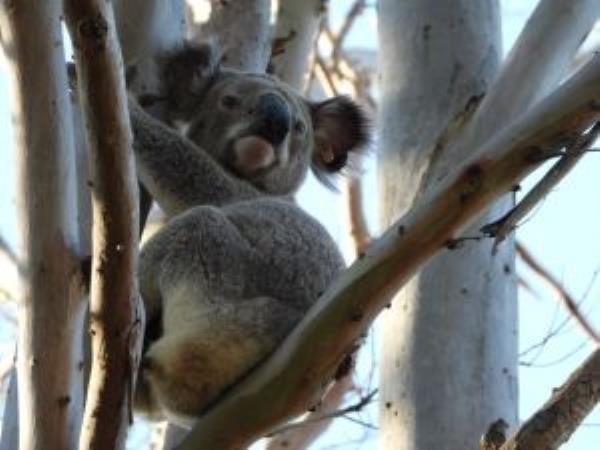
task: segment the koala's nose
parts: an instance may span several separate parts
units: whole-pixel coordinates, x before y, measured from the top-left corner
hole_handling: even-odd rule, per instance
[[[285,138],[290,130],[291,115],[287,104],[281,96],[273,93],[268,93],[260,96],[258,102],[256,111],[258,116],[256,126],[259,135],[265,138],[274,146],[279,145]]]

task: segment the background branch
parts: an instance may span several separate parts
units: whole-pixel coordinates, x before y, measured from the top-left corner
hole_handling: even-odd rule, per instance
[[[510,232],[514,230],[520,221],[524,219],[535,207],[575,166],[579,160],[583,157],[587,148],[594,143],[600,132],[600,123],[596,123],[589,132],[573,140],[572,144],[567,145],[564,155],[560,159],[524,197],[515,207],[499,220],[484,226],[481,230],[484,233],[494,237],[494,251],[496,251],[498,244],[504,240]]]
[[[531,449],[550,450],[558,449],[561,444],[565,443],[585,418],[600,401],[600,350],[597,349],[569,378],[562,387],[556,390],[546,404],[521,426],[519,430],[502,446],[500,450],[527,450]]]
[[[0,25],[3,49],[8,65],[17,179],[18,241],[16,246],[22,291],[20,296],[17,367],[19,396],[16,404],[17,380],[12,376],[3,424],[2,448],[46,449],[74,448],[77,441],[83,400],[80,343],[82,334],[83,298],[78,268],[79,252],[79,238],[75,218],[77,214],[73,133],[67,88],[67,80],[60,20],[60,3],[55,1],[41,3],[33,0],[0,3]]]
[[[596,345],[600,345],[600,337],[589,322],[585,318],[579,309],[576,302],[573,298],[562,285],[527,249],[523,244],[517,242],[516,247],[517,253],[520,257],[527,265],[553,288],[559,296],[567,310],[584,332]]]
[[[302,1],[292,0],[280,0],[275,29],[269,71],[292,86],[301,90],[305,85],[307,70],[314,42],[317,36],[322,14],[325,8],[325,0],[306,0]]]
[[[477,146],[502,127],[508,124],[517,115],[525,111],[553,90],[568,72],[572,58],[600,15],[600,6],[597,0],[575,0],[567,2],[560,0],[541,0],[528,20],[516,42],[509,53],[497,78],[486,94],[481,104],[456,145],[466,145]]]

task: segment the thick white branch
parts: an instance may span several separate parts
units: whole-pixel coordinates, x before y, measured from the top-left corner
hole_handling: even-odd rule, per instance
[[[155,56],[157,52],[167,50],[180,43],[184,32],[184,0],[165,1],[155,0],[119,0],[114,2],[115,17],[123,58],[125,64],[138,63],[142,60],[146,60]]]
[[[204,415],[178,449],[217,448],[221,450],[241,449],[278,424],[306,409],[315,399],[324,385],[355,342],[397,291],[427,261],[446,246],[450,240],[487,209],[489,205],[541,164],[546,156],[559,146],[563,135],[586,126],[600,118],[600,54],[579,73],[494,139],[484,145],[474,157],[446,179],[440,188],[427,196],[367,249],[366,253],[325,294],[273,355],[232,390]]]
[[[304,1],[290,0],[280,0],[274,36],[271,62],[271,71],[284,81],[298,89],[302,89],[306,81],[309,58],[312,51],[319,27],[324,6],[324,0],[308,0]]]
[[[19,230],[18,245],[19,265],[22,278],[22,297],[20,305],[17,367],[19,391],[19,438],[21,449],[73,448],[77,441],[82,403],[82,383],[79,344],[81,333],[83,307],[82,294],[78,281],[78,231],[76,223],[75,170],[71,115],[67,93],[67,79],[60,19],[60,3],[26,0],[17,2],[0,2],[0,24],[3,48],[8,63],[17,167]],[[10,435],[12,428],[2,438],[14,442]]]
[[[204,32],[211,37],[216,37],[223,53],[223,64],[227,66],[250,72],[265,72],[270,52],[270,29],[269,25],[271,6],[270,0],[245,0],[227,1],[211,0],[212,9],[210,19]]]
[[[578,48],[600,15],[600,0],[542,0],[538,4],[504,63],[498,77],[487,93],[474,116],[462,134],[457,146],[478,146],[490,136],[513,120],[515,116],[526,110],[554,89],[567,73]]]

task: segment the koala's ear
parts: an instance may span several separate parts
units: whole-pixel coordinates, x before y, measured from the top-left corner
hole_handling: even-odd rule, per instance
[[[314,133],[314,150],[312,162],[312,167],[317,177],[328,184],[324,176],[341,171],[347,164],[350,156],[365,147],[370,138],[369,122],[364,112],[356,103],[346,96],[339,96],[317,103],[310,104]]]
[[[200,94],[212,77],[218,72],[221,58],[220,52],[214,41],[205,41],[197,43],[186,41],[183,45],[160,56],[157,61],[159,70],[163,84],[163,89],[167,91],[165,94],[173,94],[174,92],[183,92],[196,94]]]

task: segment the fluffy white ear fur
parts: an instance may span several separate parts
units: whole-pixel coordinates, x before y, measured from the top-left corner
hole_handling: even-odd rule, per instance
[[[312,169],[320,180],[330,184],[323,178],[330,174],[340,172],[347,164],[352,155],[358,154],[369,143],[370,127],[369,121],[363,111],[356,103],[346,96],[338,96],[321,102],[310,104],[311,114],[313,122],[315,143],[312,164]]]

